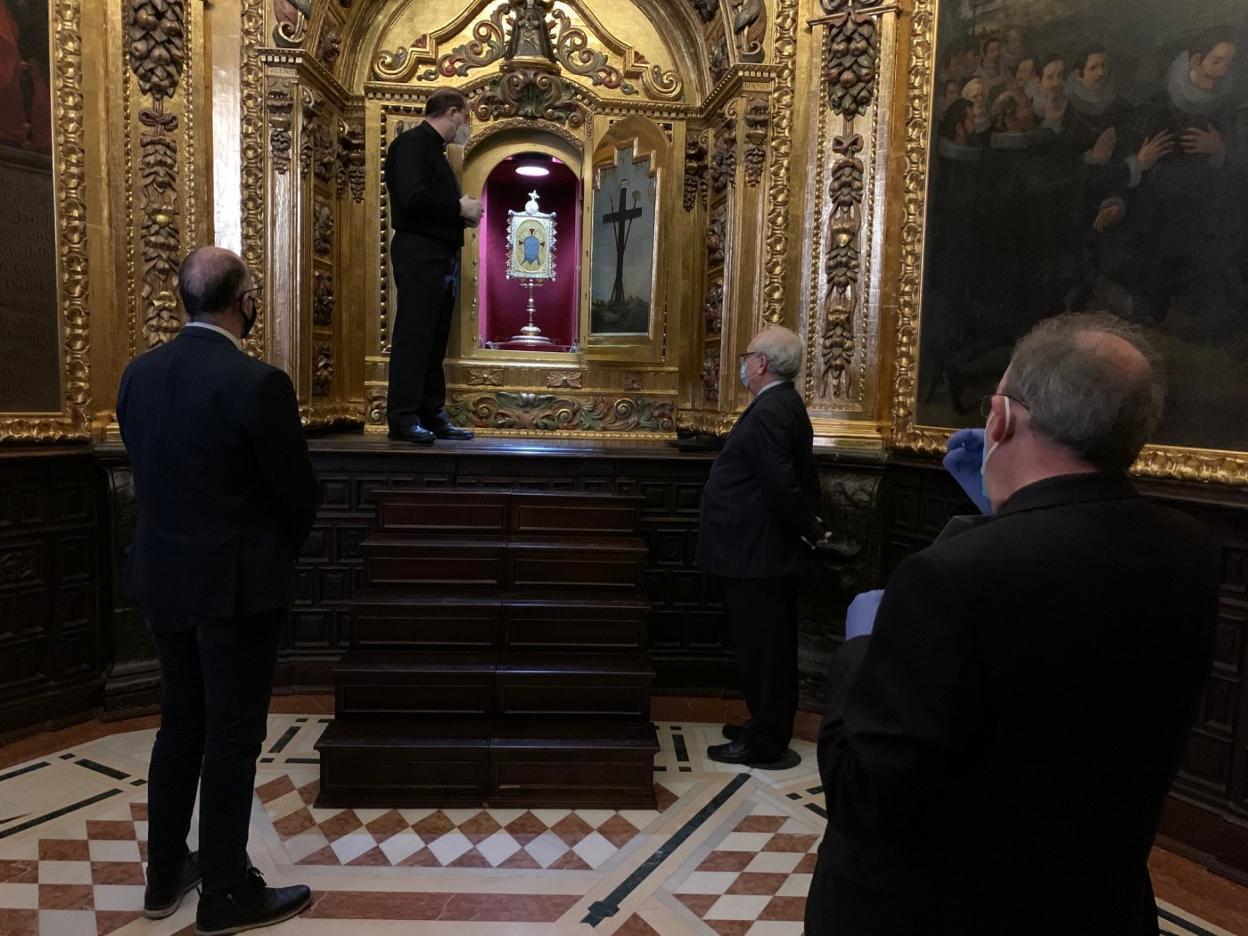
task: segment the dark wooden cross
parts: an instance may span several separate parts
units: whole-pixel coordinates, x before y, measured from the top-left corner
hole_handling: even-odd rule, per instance
[[[637,205],[641,193],[634,192],[634,205],[632,209],[627,208],[627,180],[621,180],[619,200],[618,204],[612,204],[608,195],[612,211],[603,216],[603,222],[614,225],[617,262],[613,289],[609,305],[623,307],[626,303],[623,281],[623,271],[625,252],[628,238],[633,220],[643,215],[643,208]]]

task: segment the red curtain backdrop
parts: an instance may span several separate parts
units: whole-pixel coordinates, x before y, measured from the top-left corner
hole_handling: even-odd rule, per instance
[[[556,214],[555,281],[542,284],[534,292],[537,313],[534,320],[545,336],[558,346],[569,346],[577,336],[581,245],[579,179],[567,165],[546,157],[516,156],[503,161],[489,174],[482,196],[485,208],[482,223],[480,267],[482,274],[479,315],[482,342],[508,342],[527,322],[527,291],[518,281],[506,279],[507,211],[523,211],[530,191],[538,191],[540,211]],[[523,165],[542,165],[551,174],[536,178],[516,175],[516,169]]]

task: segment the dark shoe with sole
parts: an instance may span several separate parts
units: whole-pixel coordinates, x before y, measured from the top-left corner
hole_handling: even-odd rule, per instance
[[[184,896],[199,884],[201,877],[197,852],[190,852],[186,857],[182,867],[176,872],[159,872],[148,868],[143,911],[143,917],[154,920],[167,918],[177,911]]]
[[[225,936],[276,924],[295,916],[308,907],[311,901],[311,890],[305,884],[277,888],[267,887],[260,871],[249,867],[244,881],[228,892],[219,895],[201,894],[195,926],[195,936]]]
[[[744,725],[732,724],[724,724],[721,730],[722,736],[730,741],[735,741],[743,737]]]
[[[771,752],[762,752],[750,749],[742,740],[738,739],[724,744],[710,746],[707,750],[707,755],[710,759],[721,763],[732,764],[741,764],[750,766],[775,764],[781,756]]]
[[[470,440],[475,438],[475,432],[459,427],[452,423],[448,414],[444,411],[437,415],[426,419],[422,417],[422,425],[434,433],[438,439],[447,440]]]
[[[419,422],[406,427],[391,428],[388,436],[390,440],[399,441],[405,441],[418,444],[432,444],[436,438],[435,433],[425,428]]]

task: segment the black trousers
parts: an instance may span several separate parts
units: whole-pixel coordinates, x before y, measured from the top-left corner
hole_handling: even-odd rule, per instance
[[[798,699],[797,636],[797,602],[799,577],[795,575],[778,578],[723,579],[724,602],[733,643],[738,659],[741,682],[750,716],[744,727],[743,739],[747,747],[763,756],[784,754],[791,740]]]
[[[446,386],[443,368],[458,285],[458,250],[421,235],[401,231],[395,233],[391,245],[391,259],[397,294],[397,312],[391,339],[387,407],[388,422],[391,428],[408,427],[418,420],[425,422],[440,414],[445,404]]]
[[[148,778],[149,842],[149,871],[166,872],[181,869],[198,786],[200,801],[199,848],[204,893],[219,894],[232,888],[246,875],[246,851],[257,761],[265,736],[279,640],[287,614],[286,608],[229,619],[199,618],[151,613],[146,616],[157,645],[161,671],[161,724],[154,744]]]

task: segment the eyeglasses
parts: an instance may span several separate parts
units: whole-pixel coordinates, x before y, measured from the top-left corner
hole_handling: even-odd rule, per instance
[[[737,355],[738,361],[741,361],[749,357],[754,356],[760,354],[760,352],[754,351],[747,351]]]
[[[980,415],[986,419],[991,413],[993,398],[999,396],[1010,400],[1026,409],[1029,409],[1028,404],[1020,399],[1009,394],[1001,393],[992,393],[984,396],[980,398],[979,405]]]

